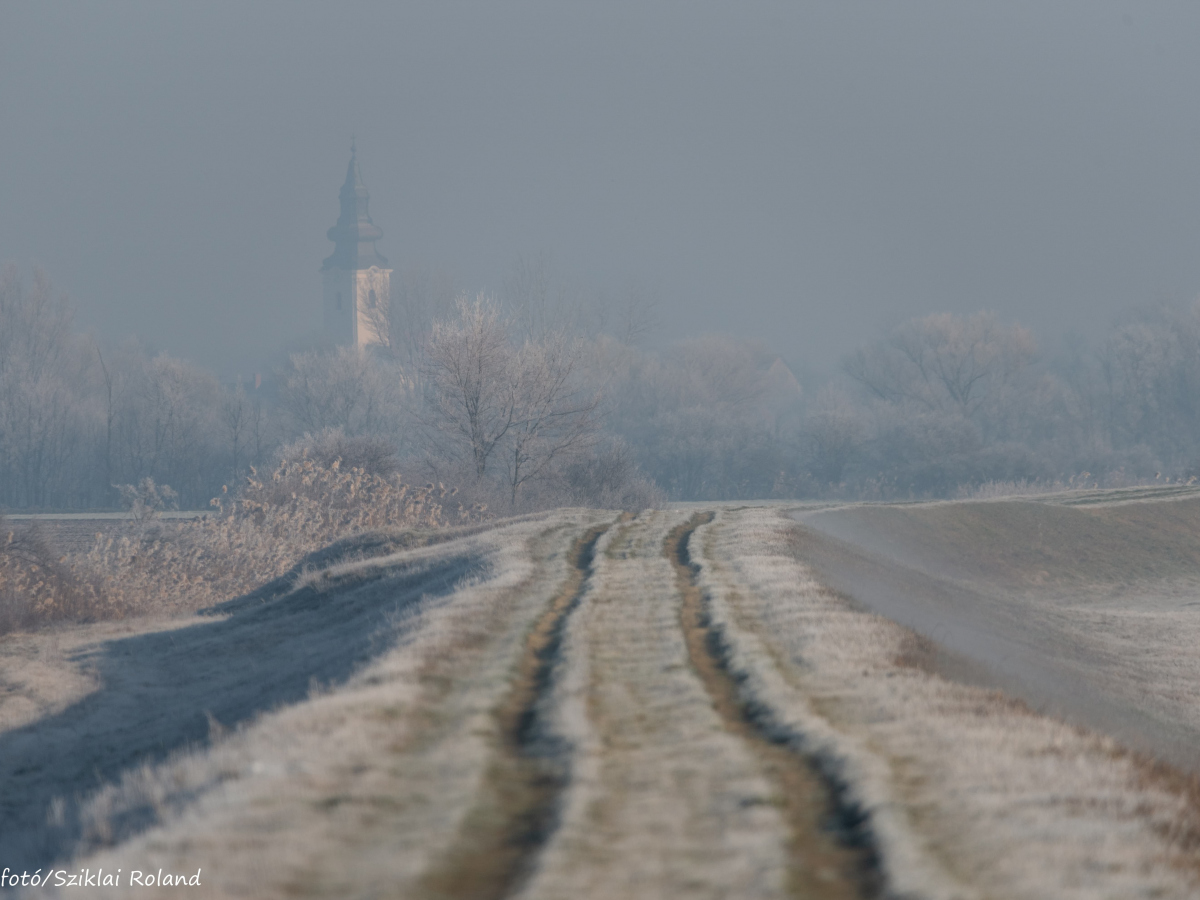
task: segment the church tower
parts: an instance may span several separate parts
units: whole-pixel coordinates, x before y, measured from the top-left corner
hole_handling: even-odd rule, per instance
[[[386,258],[378,253],[374,242],[382,236],[382,230],[373,223],[368,212],[368,193],[362,179],[353,144],[345,182],[340,191],[340,217],[326,235],[336,245],[333,254],[324,261],[322,268],[324,325],[325,333],[338,345],[363,347],[384,342],[380,326],[385,322],[390,293],[390,269]]]

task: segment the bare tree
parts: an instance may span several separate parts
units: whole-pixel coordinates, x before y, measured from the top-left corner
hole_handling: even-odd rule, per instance
[[[8,264],[0,275],[0,366],[21,365],[28,376],[35,380],[59,367],[71,350],[72,312],[66,296],[55,292],[49,278],[42,269],[34,269],[32,289],[25,291],[17,266]]]
[[[257,467],[263,466],[264,455],[268,440],[268,433],[269,421],[260,396],[256,392],[250,404],[248,419],[248,435],[250,443],[253,449],[250,464]]]
[[[619,311],[617,335],[622,342],[631,346],[637,345],[660,325],[658,305],[654,298],[647,298],[636,284],[631,283],[626,289],[624,302]]]
[[[569,454],[585,449],[593,441],[597,431],[595,414],[601,398],[598,392],[589,393],[579,382],[579,367],[582,357],[582,344],[561,333],[547,335],[536,341],[528,340],[515,356],[512,375],[516,400],[514,419],[503,447],[511,503],[515,506],[519,490],[525,483],[542,475],[557,461]]]
[[[846,372],[882,401],[911,404],[930,412],[953,413],[972,418],[989,406],[996,407],[1010,400],[1018,378],[1034,361],[1035,347],[1031,333],[1020,326],[1001,326],[992,313],[979,313],[966,317],[946,313],[908,321],[896,327],[883,342],[859,350],[846,361]]]
[[[72,313],[66,296],[55,292],[46,273],[35,269],[31,288],[26,291],[16,267],[9,265],[0,274],[0,503],[22,506],[46,506],[79,490],[89,412],[86,402],[89,357],[71,328]]]
[[[430,413],[427,422],[436,444],[451,456],[469,459],[478,477],[486,473],[489,460],[518,417],[518,389],[514,379],[514,360],[507,326],[501,317],[498,303],[481,293],[475,300],[461,297],[455,302],[455,318],[434,322],[424,366],[427,382],[432,392]]]
[[[669,367],[664,370],[662,381],[664,387],[676,394],[677,402],[688,405],[720,406],[732,412],[755,405],[762,400],[767,388],[767,373],[776,356],[758,343],[721,336],[705,336],[682,341],[671,350],[667,357]]]
[[[122,482],[135,483],[146,477],[175,486],[188,506],[205,504],[226,474],[219,443],[218,432],[221,393],[216,379],[210,373],[162,353],[148,360],[141,353],[129,348],[123,362],[130,385],[122,394],[115,419],[114,439],[119,455],[113,472]]]
[[[516,504],[523,485],[542,476],[568,454],[585,448],[596,431],[595,415],[600,395],[586,391],[580,382],[584,344],[560,331],[526,338],[519,348],[513,346],[510,329],[495,301],[481,294],[473,300],[458,299],[455,318],[435,323],[426,358],[427,381],[432,391],[426,421],[435,443],[446,455],[469,462],[478,478],[489,474],[492,459],[503,459],[505,483],[511,504]]]
[[[1101,349],[1097,360],[1098,382],[1102,390],[1107,439],[1113,447],[1127,450],[1140,445],[1152,449],[1161,465],[1177,467],[1197,463],[1196,445],[1200,442],[1200,301],[1185,309],[1162,306],[1139,310],[1128,320],[1118,325]]]
[[[240,376],[233,387],[224,389],[221,401],[220,417],[230,454],[232,471],[236,478],[241,472],[241,456],[251,424],[251,406]]]
[[[540,256],[533,259],[518,258],[509,277],[505,279],[502,295],[512,316],[514,329],[522,338],[535,340],[552,333],[581,333],[589,331],[594,322],[588,320],[587,312],[590,306],[599,305],[584,303],[584,292],[566,283],[555,270],[548,257]]]
[[[105,363],[102,352],[97,344],[95,348],[103,378],[104,387],[105,421],[105,442],[104,451],[105,471],[104,476],[106,484],[112,485],[112,451],[113,429],[116,413],[116,408],[114,400],[114,375]]]
[[[809,467],[814,477],[823,484],[836,484],[841,481],[847,465],[857,451],[864,438],[864,429],[858,413],[849,397],[832,386],[826,386],[818,393],[812,410],[809,415],[806,430],[809,442]]]
[[[621,353],[605,352],[600,363],[606,367],[609,426],[626,440],[640,465],[674,499],[711,499],[772,496],[799,477],[791,427],[782,428],[784,420],[790,423],[801,393],[799,384],[775,354],[756,342],[716,336],[687,339],[662,353],[643,352],[621,344]]]

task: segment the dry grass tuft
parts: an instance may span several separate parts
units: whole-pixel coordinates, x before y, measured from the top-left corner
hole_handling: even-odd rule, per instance
[[[1155,821],[1155,829],[1166,843],[1181,850],[1190,855],[1193,875],[1200,883],[1200,775],[1183,771],[1160,760],[1138,753],[1134,753],[1120,749],[1115,754],[1117,758],[1128,758],[1133,766],[1135,774],[1132,780],[1135,787],[1141,790],[1164,793],[1179,798],[1179,808],[1177,817]]]

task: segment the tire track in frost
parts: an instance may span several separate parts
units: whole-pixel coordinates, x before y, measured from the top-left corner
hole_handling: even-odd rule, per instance
[[[729,669],[727,654],[720,633],[712,627],[707,601],[698,581],[699,568],[690,559],[688,543],[693,531],[714,519],[714,513],[698,514],[671,531],[664,542],[664,553],[673,565],[682,599],[680,616],[689,658],[726,728],[743,739],[760,761],[775,790],[775,799],[790,831],[788,842],[788,894],[803,898],[827,898],[878,897],[883,892],[878,856],[865,830],[862,812],[844,801],[845,787],[793,748],[795,736],[773,726],[770,710],[742,695],[737,675]]]
[[[466,819],[457,841],[419,882],[420,896],[429,900],[498,900],[518,891],[533,870],[538,855],[557,826],[561,797],[570,779],[568,749],[542,723],[542,704],[552,686],[553,671],[559,658],[567,619],[580,603],[591,576],[596,544],[611,525],[591,527],[570,549],[571,572],[558,594],[536,621],[526,640],[511,689],[496,713],[500,744],[481,784],[480,797]]]

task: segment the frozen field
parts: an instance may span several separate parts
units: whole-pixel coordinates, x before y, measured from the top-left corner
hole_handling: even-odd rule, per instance
[[[970,504],[829,510],[797,524],[783,509],[692,508],[627,515],[574,509],[515,521],[431,546],[340,562],[326,558],[198,618],[110,623],[7,636],[0,645],[0,867],[202,874],[189,896],[250,897],[575,898],[860,897],[998,898],[1195,897],[1200,890],[1200,786],[1179,752],[1175,767],[1129,750],[1130,742],[1043,713],[989,686],[1007,670],[965,644],[948,650],[830,590],[816,573],[868,572],[871,591],[906,572],[894,614],[940,640],[939,612],[976,640],[990,631],[1038,659],[1035,635],[1072,649],[1053,655],[1127,724],[1137,708],[1165,729],[1146,746],[1176,748],[1166,723],[1195,728],[1196,661],[1171,656],[1195,629],[1188,591],[1197,500],[1135,505]],[[1175,534],[1170,550],[1134,569],[1112,555],[1134,535],[1151,549]],[[156,896],[124,882],[109,895]],[[1027,536],[1043,514],[1041,541]],[[1101,563],[1078,559],[1091,546]]]

